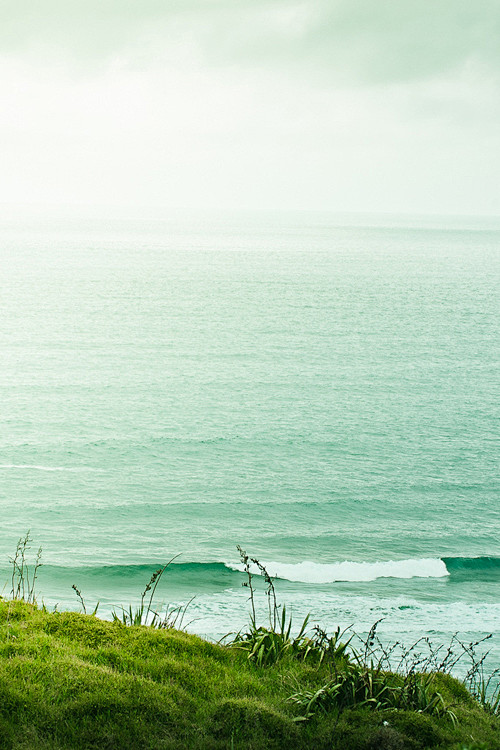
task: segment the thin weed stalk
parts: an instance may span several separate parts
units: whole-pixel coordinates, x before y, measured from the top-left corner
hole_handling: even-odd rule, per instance
[[[121,611],[121,616],[114,611],[112,613],[113,621],[129,626],[149,625],[150,627],[167,629],[182,626],[186,612],[194,597],[191,598],[186,605],[181,605],[177,607],[167,607],[166,611],[162,614],[152,607],[158,585],[165,571],[169,566],[179,555],[175,555],[164,565],[153,572],[150,579],[141,595],[140,605],[134,610],[131,604],[127,609],[120,607]]]
[[[28,551],[31,549],[30,544],[31,540],[30,531],[28,531],[25,536],[18,540],[14,557],[9,559],[12,565],[11,588],[11,593],[12,599],[25,601],[27,603],[36,604],[35,587],[39,569],[42,565],[41,561],[42,551],[40,546],[37,552],[33,568],[31,572],[27,559]]]
[[[87,611],[85,602],[80,590],[79,590],[75,584],[74,585],[73,583],[72,588],[75,592],[79,600],[83,610],[83,614],[87,614]],[[99,607],[100,602],[98,601],[94,609],[91,614],[95,616]]]
[[[247,581],[243,582],[243,586],[249,589],[249,598],[251,610],[251,621],[256,625],[256,615],[253,582],[252,583],[253,576],[251,570],[251,561],[245,550],[243,550],[239,544],[236,547],[239,553],[241,562],[244,568],[244,571],[247,577]]]

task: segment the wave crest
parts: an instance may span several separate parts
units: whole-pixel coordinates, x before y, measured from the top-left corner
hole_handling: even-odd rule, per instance
[[[440,578],[450,575],[445,562],[439,558],[424,558],[394,561],[362,562],[343,561],[329,564],[306,561],[299,563],[285,563],[273,562],[265,563],[265,567],[271,576],[295,582],[318,584],[341,582],[366,582],[375,580],[379,578],[392,578],[407,579],[416,577],[427,578]],[[242,571],[243,565],[228,565],[231,569]],[[257,569],[251,572],[259,573]]]
[[[481,580],[500,580],[500,557],[445,557],[365,562],[348,561],[329,563],[306,561],[298,563],[264,562],[270,576],[295,583],[312,584],[328,584],[338,582],[368,582],[383,578],[404,579],[418,578],[427,579],[451,578],[456,581]],[[169,579],[182,585],[197,586],[211,585],[217,587],[239,585],[244,567],[239,563],[211,561],[201,562],[184,562],[178,561],[169,566],[167,573]],[[77,574],[87,577],[120,579],[140,585],[165,561],[133,564],[114,564],[62,566],[52,563],[43,565],[42,574],[54,574],[58,577]],[[259,575],[258,569],[253,565],[252,573]]]

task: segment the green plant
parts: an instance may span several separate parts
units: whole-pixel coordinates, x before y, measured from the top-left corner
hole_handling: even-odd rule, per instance
[[[500,667],[489,674],[485,671],[485,661],[489,652],[484,653],[480,656],[477,656],[476,651],[477,646],[492,636],[490,635],[485,638],[478,641],[467,644],[463,644],[456,638],[462,647],[464,653],[468,655],[471,665],[464,681],[470,693],[482,707],[484,710],[493,715],[500,715]]]
[[[183,626],[185,614],[194,597],[189,600],[187,604],[174,607],[168,606],[162,613],[153,608],[153,603],[157,587],[163,574],[168,567],[179,555],[175,555],[166,564],[154,571],[142,594],[139,606],[134,609],[131,604],[127,609],[121,606],[121,616],[113,610],[112,617],[114,622],[118,622],[128,626],[134,626],[147,625],[153,628],[164,629],[176,628],[180,630]],[[79,593],[74,585],[75,590]]]
[[[276,629],[256,625],[253,620],[250,624],[249,629],[243,633],[239,632],[228,645],[248,652],[248,659],[254,662],[259,666],[273,664],[288,655],[298,659],[304,660],[314,652],[315,645],[313,640],[305,635],[309,614],[304,620],[297,635],[292,636],[292,616],[287,618],[286,607],[283,607],[278,625]]]
[[[35,587],[38,571],[42,564],[41,562],[42,548],[39,547],[31,572],[27,559],[27,553],[31,549],[30,544],[31,540],[29,529],[25,536],[18,540],[14,557],[9,559],[12,565],[11,590],[12,599],[25,601],[27,603],[36,604]]]
[[[84,614],[88,614],[87,613],[86,605],[80,590],[79,590],[75,584],[74,585],[73,583],[72,588],[75,592],[82,606],[82,607]],[[94,616],[96,615],[100,602],[98,601],[94,609],[91,614]]]
[[[298,634],[292,637],[292,616],[287,617],[286,607],[282,608],[278,605],[274,583],[266,568],[255,558],[250,558],[240,545],[236,545],[247,579],[242,585],[249,589],[249,599],[251,608],[249,629],[244,632],[239,631],[227,645],[246,651],[248,655],[248,659],[259,666],[263,666],[275,663],[286,655],[291,655],[295,657],[305,659],[314,644],[305,634],[309,618],[309,614],[304,620]],[[265,593],[268,599],[268,626],[258,625],[255,606],[255,593],[251,563],[255,566],[264,579],[266,586]]]
[[[333,635],[328,635],[318,624],[314,628],[313,642],[314,640],[315,650],[319,658],[319,664],[326,662],[329,664],[331,672],[335,672],[338,661],[349,659],[348,648],[355,634],[353,634],[345,641],[340,640],[350,628],[345,628],[342,632],[338,626]]]
[[[378,622],[373,625],[367,638],[360,639],[363,647],[363,657],[365,664],[370,657],[378,669],[392,670],[401,675],[406,682],[408,691],[411,691],[417,675],[427,674],[438,675],[450,675],[459,663],[468,662],[469,666],[463,681],[464,686],[472,697],[490,714],[500,714],[500,668],[488,674],[484,665],[490,651],[479,653],[477,648],[493,637],[490,634],[474,642],[465,643],[459,638],[457,632],[453,635],[448,645],[441,644],[436,647],[427,636],[421,637],[408,647],[397,642],[389,646],[384,646],[376,634]]]
[[[287,615],[286,607],[278,604],[274,581],[265,566],[255,558],[250,558],[240,545],[236,545],[247,580],[241,584],[249,589],[250,613],[250,622],[247,630],[233,635],[232,639],[227,645],[247,652],[248,659],[261,667],[272,664],[286,657],[291,657],[303,661],[307,659],[320,665],[328,656],[333,663],[336,659],[346,658],[347,643],[340,643],[340,637],[345,631],[338,629],[333,636],[328,636],[320,627],[315,627],[312,636],[307,635],[307,631],[310,615],[305,617],[297,633],[293,633],[293,615]],[[268,602],[268,625],[258,625],[255,604],[255,589],[253,581],[252,564],[256,568],[264,580],[266,597]]]
[[[296,720],[301,721],[310,719],[319,712],[325,713],[334,709],[340,712],[347,708],[368,708],[374,710],[394,709],[401,710],[409,710],[450,718],[452,722],[456,722],[456,716],[446,704],[441,694],[433,688],[434,675],[414,674],[410,680],[393,673],[380,672],[367,665],[350,661],[343,664],[335,677],[314,691],[304,691],[290,696],[289,700],[300,709],[301,714]]]
[[[156,624],[158,616],[157,612],[152,609],[152,604],[158,584],[164,572],[170,563],[174,558],[162,567],[154,571],[141,596],[141,601],[139,606],[134,610],[130,604],[127,610],[121,606],[122,614],[120,618],[115,611],[112,613],[113,621],[122,623],[128,626],[134,626],[150,624],[154,627]],[[149,592],[148,600],[146,602],[146,597]]]
[[[377,635],[378,620],[371,628],[366,638],[361,639],[362,649],[356,649],[351,645],[355,632],[346,640],[341,640],[348,628],[341,632],[339,627],[331,637],[316,625],[311,637],[307,633],[309,614],[304,620],[297,634],[292,635],[292,617],[287,615],[285,606],[278,605],[274,581],[264,565],[237,546],[247,580],[242,584],[250,590],[250,625],[246,631],[237,633],[229,643],[231,647],[246,651],[249,660],[262,667],[274,664],[287,656],[303,661],[308,658],[319,666],[324,663],[329,664],[331,678],[316,690],[294,693],[289,700],[302,711],[297,721],[304,721],[318,713],[336,709],[339,713],[347,708],[356,708],[410,710],[448,718],[456,723],[456,716],[435,686],[433,673],[426,672],[429,662],[437,660],[439,651],[433,650],[428,639],[420,639],[408,649],[402,649],[396,670],[391,669],[399,643],[384,648]],[[268,601],[268,626],[257,625],[252,564],[264,579]],[[440,665],[453,663],[453,649],[449,648]],[[430,649],[424,656],[416,649],[422,642]]]

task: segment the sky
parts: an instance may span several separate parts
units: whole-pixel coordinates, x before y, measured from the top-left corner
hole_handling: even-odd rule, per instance
[[[8,208],[39,205],[63,208],[99,207],[104,211],[168,213],[171,209],[255,209],[500,216],[500,2],[493,0],[173,0],[1,0],[0,11],[0,204]]]

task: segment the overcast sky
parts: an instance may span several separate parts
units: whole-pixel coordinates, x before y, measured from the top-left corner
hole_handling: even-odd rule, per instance
[[[11,205],[97,206],[168,212],[172,208],[259,208],[367,212],[500,215],[500,2],[494,0],[155,0],[2,0],[0,7],[0,203]]]

